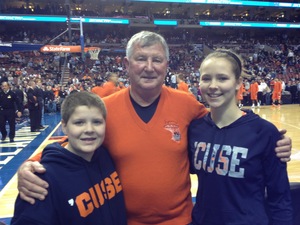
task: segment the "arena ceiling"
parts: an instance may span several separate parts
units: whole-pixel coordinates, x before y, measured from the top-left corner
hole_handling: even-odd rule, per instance
[[[27,4],[34,7],[39,4],[42,7],[48,4],[60,4],[63,8],[66,4],[70,4],[72,10],[89,11],[95,12],[98,16],[110,14],[114,12],[117,13],[123,13],[139,15],[147,15],[147,11],[153,14],[163,14],[167,16],[168,14],[185,15],[218,15],[222,16],[228,14],[228,15],[243,16],[247,14],[253,15],[258,15],[274,17],[291,16],[299,16],[300,12],[299,9],[287,8],[262,7],[240,6],[210,4],[188,4],[170,3],[138,2],[115,0],[1,0],[2,4],[13,5],[17,7],[20,7]],[[284,0],[279,1],[284,3]],[[290,0],[285,2],[291,2]]]

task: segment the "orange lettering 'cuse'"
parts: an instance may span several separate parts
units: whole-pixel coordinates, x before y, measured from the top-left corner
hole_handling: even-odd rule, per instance
[[[86,217],[93,212],[95,208],[99,208],[100,206],[104,205],[105,201],[111,199],[116,196],[116,194],[120,192],[122,188],[117,172],[113,172],[110,176],[105,178],[98,183],[93,186],[89,188],[87,192],[84,192],[77,196],[75,202],[76,204],[81,217]]]

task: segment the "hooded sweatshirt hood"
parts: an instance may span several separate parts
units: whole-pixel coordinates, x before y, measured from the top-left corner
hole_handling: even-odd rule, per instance
[[[42,157],[42,161],[46,163],[53,163],[63,167],[64,168],[74,168],[72,169],[78,168],[76,169],[82,168],[91,164],[93,164],[97,163],[97,158],[99,155],[99,149],[96,150],[90,162],[75,154],[69,151],[65,148],[60,145],[60,143],[53,143],[49,145],[43,150]]]

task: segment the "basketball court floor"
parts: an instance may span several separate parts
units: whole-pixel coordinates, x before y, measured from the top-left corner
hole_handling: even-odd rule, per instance
[[[26,159],[40,151],[49,143],[59,140],[63,134],[60,127],[60,114],[44,114],[43,123],[46,128],[39,132],[30,132],[30,128],[26,122],[18,124],[15,141],[14,143],[10,143],[7,138],[6,142],[0,142],[0,221],[9,224],[13,214],[14,202],[17,195],[17,179],[16,172],[18,168]],[[263,118],[275,124],[280,129],[288,129],[288,136],[292,138],[293,142],[291,161],[288,164],[288,171],[290,182],[300,182],[300,106],[297,104],[293,105],[283,105],[279,108],[270,106],[264,106],[252,110]],[[195,176],[191,176],[192,180],[192,189],[191,189],[193,197],[196,195],[197,181]]]

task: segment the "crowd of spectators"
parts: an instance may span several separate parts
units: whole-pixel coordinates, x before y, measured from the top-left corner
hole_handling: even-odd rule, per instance
[[[238,36],[229,36],[224,40],[203,37],[196,39],[201,42],[186,41],[183,36],[177,39],[180,44],[170,44],[170,61],[168,78],[173,74],[183,74],[185,81],[189,86],[194,88],[196,83],[198,83],[199,74],[198,69],[202,60],[205,55],[204,46],[208,49],[212,50],[218,48],[230,48],[244,56],[245,72],[248,78],[244,80],[246,88],[252,79],[259,81],[263,78],[269,86],[274,78],[280,79],[284,86],[284,94],[291,93],[297,97],[292,97],[292,103],[298,103],[299,99],[297,96],[300,92],[300,48],[295,38],[282,35],[277,38],[273,37],[272,40],[266,39],[264,41],[253,38],[249,38]],[[4,76],[14,89],[20,89],[26,92],[26,86],[30,80],[41,79],[44,91],[51,91],[55,94],[51,101],[59,106],[60,100],[59,94],[61,89],[67,94],[73,91],[84,90],[90,91],[95,85],[106,81],[106,76],[111,72],[115,72],[119,74],[119,82],[126,87],[131,84],[127,78],[125,68],[122,62],[126,52],[109,52],[101,51],[98,56],[98,60],[92,60],[89,54],[85,54],[85,62],[79,54],[41,53],[37,51],[26,51],[24,52],[0,52],[0,75],[2,80]],[[85,37],[91,39],[89,44],[94,45],[97,40],[98,43],[107,43],[109,38],[114,44],[114,48],[124,49],[126,44],[127,36],[122,39],[118,38],[114,38],[114,34],[107,34],[105,40],[99,40],[90,33]],[[41,42],[50,36],[46,34],[37,35],[36,33],[28,31],[21,31],[14,35],[14,39],[23,40],[27,38],[27,42]],[[77,42],[78,34],[74,33],[72,41]],[[6,37],[2,35],[1,39],[5,41]],[[63,68],[65,59],[67,67]],[[45,103],[49,103],[49,99],[45,99]],[[167,80],[165,85],[171,85]],[[67,40],[66,36],[61,40]],[[168,35],[166,39],[172,39]],[[248,101],[246,95],[244,101]],[[26,105],[26,99],[22,100]],[[296,85],[296,93],[290,90],[295,90]],[[68,71],[68,78],[65,77]],[[58,106],[55,110],[59,110]]]

